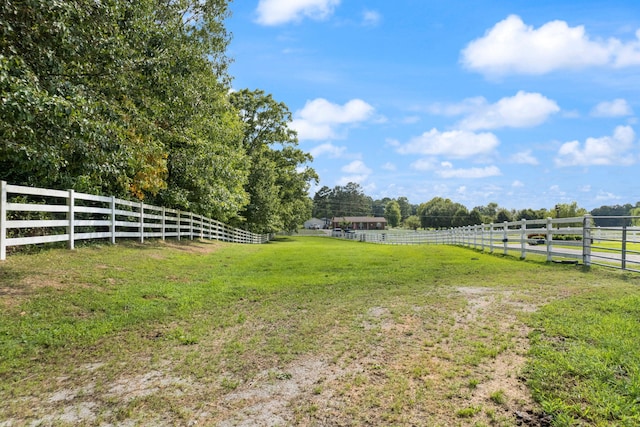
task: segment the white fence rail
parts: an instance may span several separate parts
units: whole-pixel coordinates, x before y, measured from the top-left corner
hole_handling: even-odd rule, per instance
[[[133,238],[143,242],[146,238],[209,239],[239,243],[264,243],[270,240],[270,236],[256,234],[232,227],[213,219],[187,212],[109,197],[78,193],[72,190],[66,191],[54,190],[13,185],[0,180],[0,260],[5,260],[8,247],[57,242],[67,242],[67,246],[72,250],[78,240],[106,239],[112,243],[118,238]]]
[[[585,266],[596,265],[618,268],[640,273],[640,228],[626,225],[618,227],[599,227],[594,225],[594,217],[586,215],[582,217],[535,220],[525,220],[495,224],[485,224],[447,229],[410,232],[367,232],[361,231],[341,233],[338,237],[382,244],[441,244],[458,245],[492,253],[499,252],[520,257],[524,259],[530,254],[543,255],[547,261],[564,262],[582,262]],[[626,223],[637,217],[614,217]]]

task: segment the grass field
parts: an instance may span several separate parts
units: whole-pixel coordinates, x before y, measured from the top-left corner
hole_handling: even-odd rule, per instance
[[[401,426],[640,425],[640,276],[613,271],[527,261],[448,246],[385,246],[318,237],[282,237],[266,245],[237,245],[214,242],[165,242],[96,246],[11,256],[0,268],[0,426],[43,425],[182,425],[325,426],[396,425]]]

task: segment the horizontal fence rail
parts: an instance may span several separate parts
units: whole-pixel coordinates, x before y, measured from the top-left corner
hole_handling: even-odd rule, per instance
[[[595,225],[597,219],[619,220],[622,224],[629,224],[640,217],[596,217],[586,215],[582,217],[534,220],[524,220],[494,224],[484,224],[440,230],[393,231],[371,232],[363,231],[333,232],[335,237],[375,243],[396,245],[417,244],[443,244],[463,246],[486,252],[514,255],[524,259],[530,254],[540,255],[553,262],[582,262],[585,266],[597,265],[616,268],[640,273],[640,227],[628,225],[616,227],[603,227]]]
[[[68,248],[73,249],[76,241],[102,239],[115,243],[117,238],[137,239],[141,242],[148,238],[203,239],[213,239],[227,242],[257,244],[269,242],[271,236],[267,234],[256,234],[240,229],[231,227],[219,221],[191,213],[116,198],[112,196],[101,196],[79,193],[73,190],[63,191],[12,185],[0,180],[0,260],[5,260],[8,247],[58,242],[67,242]]]

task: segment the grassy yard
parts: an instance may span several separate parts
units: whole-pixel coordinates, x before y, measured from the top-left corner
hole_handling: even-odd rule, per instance
[[[0,426],[43,425],[250,425],[353,426],[364,425],[433,426],[640,425],[640,275],[520,260],[447,246],[385,246],[318,237],[285,237],[265,245],[237,245],[214,242],[166,242],[96,246],[11,256],[0,268]]]

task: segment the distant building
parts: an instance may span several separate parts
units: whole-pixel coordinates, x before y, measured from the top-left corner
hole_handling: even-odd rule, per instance
[[[386,229],[387,221],[384,217],[370,217],[363,216],[359,217],[335,217],[331,219],[331,228],[347,228],[353,230],[382,230]],[[348,226],[343,226],[348,223]]]
[[[321,219],[313,218],[303,223],[304,224],[304,228],[307,229],[320,229],[325,228],[325,221]]]

